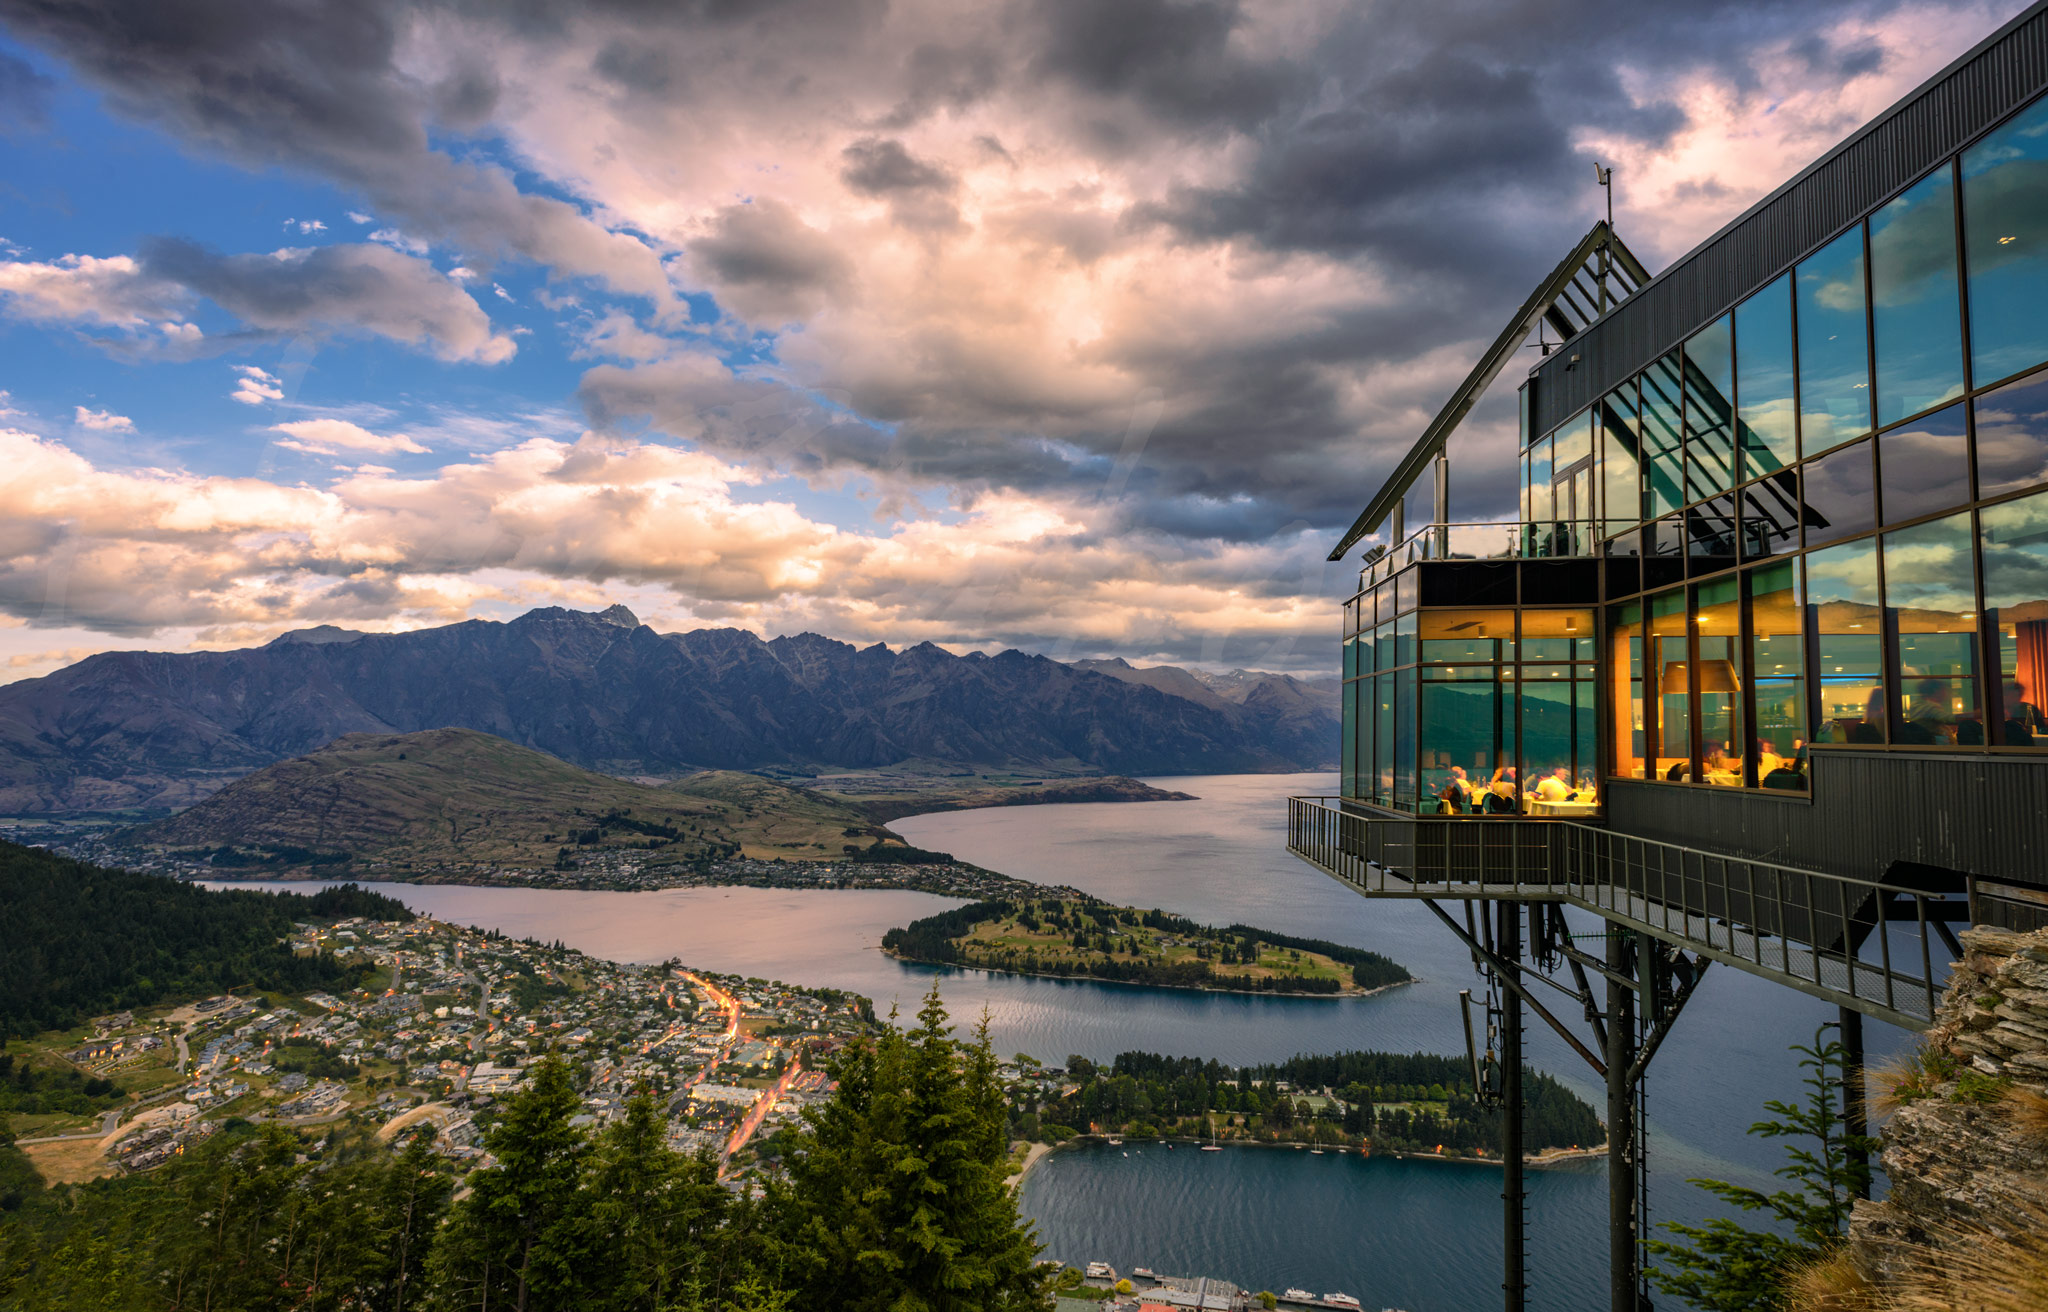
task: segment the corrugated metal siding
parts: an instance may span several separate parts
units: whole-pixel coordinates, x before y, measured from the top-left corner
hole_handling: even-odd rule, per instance
[[[1539,434],[1561,422],[1784,270],[2048,87],[2048,5],[2038,5],[2015,28],[1753,210],[1578,337],[1541,367],[1535,389],[1533,424]],[[1575,352],[1581,362],[1567,368]]]
[[[2048,889],[2048,758],[1822,750],[1813,753],[1813,799],[1811,804],[1758,794],[1611,780],[1607,800],[1608,827],[1621,833],[1849,876],[1877,879],[1895,862],[1903,861]]]

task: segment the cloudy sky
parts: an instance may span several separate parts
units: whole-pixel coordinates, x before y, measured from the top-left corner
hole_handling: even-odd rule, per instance
[[[1329,546],[1516,305],[1597,214],[1592,160],[1617,165],[1619,227],[1654,270],[1670,261],[2025,6],[1974,2],[1382,0],[0,0],[0,680],[40,675],[98,649],[241,647],[313,623],[383,630],[621,600],[663,630],[720,625],[886,641],[1314,671],[1334,664],[1335,606],[1356,568],[1323,563]],[[1454,445],[1454,510],[1491,519],[1511,498],[1513,367]]]

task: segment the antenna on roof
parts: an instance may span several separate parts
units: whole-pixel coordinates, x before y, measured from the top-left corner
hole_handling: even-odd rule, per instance
[[[1596,160],[1594,164],[1596,183],[1605,191],[1607,235],[1600,248],[1600,262],[1597,278],[1600,298],[1599,313],[1604,316],[1608,309],[1607,279],[1609,268],[1608,244],[1613,238],[1613,167],[1600,165]]]

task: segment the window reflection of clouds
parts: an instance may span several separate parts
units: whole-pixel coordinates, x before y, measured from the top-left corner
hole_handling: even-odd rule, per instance
[[[1874,606],[1878,603],[1877,557],[1871,542],[1863,541],[1812,553],[1806,557],[1808,594],[1814,604],[1853,603]]]
[[[2024,607],[2040,610],[2048,596],[2048,492],[1987,508],[1981,512],[1982,556],[1986,607],[2003,610]]]
[[[1978,385],[1993,382],[2048,359],[2048,317],[2041,308],[2048,300],[2048,98],[2044,98],[1963,156],[1965,244],[1968,265],[1974,377]]]
[[[1976,423],[1979,497],[1990,497],[2048,480],[2048,371],[2022,379],[1974,400]]]
[[[1970,498],[1964,406],[1956,405],[1903,427],[1891,430],[1879,438],[1883,515],[1887,522],[1894,523],[1969,502]]]
[[[1843,235],[1798,267],[1795,286],[1798,305],[1798,344],[1804,454],[1826,451],[1867,431],[1870,427],[1868,363],[1864,297],[1864,266],[1861,227]]]
[[[1953,184],[1950,169],[1943,168],[1903,194],[1870,217],[1870,263],[1877,371],[1877,423],[1891,423],[1963,394],[1962,346],[1954,228]]]
[[[1885,585],[1888,605],[1897,609],[1912,609],[1949,613],[1959,617],[1976,611],[1969,514],[1965,513],[1888,534],[1885,540]]]

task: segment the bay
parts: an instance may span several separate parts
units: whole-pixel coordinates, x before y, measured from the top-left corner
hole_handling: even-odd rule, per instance
[[[956,1022],[987,1015],[997,1049],[1059,1063],[1072,1053],[1103,1062],[1128,1049],[1215,1058],[1237,1065],[1354,1048],[1462,1054],[1457,992],[1482,987],[1458,941],[1418,903],[1366,899],[1286,853],[1285,797],[1333,791],[1333,775],[1164,778],[1150,782],[1198,795],[1198,802],[1017,807],[910,817],[891,824],[913,842],[1022,878],[1073,885],[1108,900],[1346,943],[1388,954],[1420,977],[1416,983],[1367,999],[1270,998],[1007,976],[901,964],[878,951],[884,931],[960,902],[909,891],[718,888],[625,893],[408,885],[385,890],[433,916],[629,961],[679,960],[708,969],[856,991],[908,1014],[935,980]],[[1217,1276],[1252,1288],[1300,1286],[1424,1312],[1497,1306],[1501,1208],[1498,1169],[1245,1148],[1210,1155],[1146,1145],[1131,1154],[1069,1149],[1048,1155],[1024,1180],[1021,1199],[1051,1257]],[[1800,1073],[1788,1045],[1809,1040],[1834,1009],[1774,984],[1714,967],[1653,1065],[1649,1087],[1652,1220],[1698,1221],[1713,1213],[1686,1176],[1707,1175],[1768,1186],[1780,1154],[1744,1133],[1767,1097],[1796,1098]],[[1530,1306],[1552,1312],[1604,1304],[1606,1180],[1596,1164],[1530,1173]],[[1532,1018],[1529,1059],[1604,1108],[1603,1091],[1579,1059]],[[1873,1058],[1904,1045],[1908,1036],[1874,1022],[1868,1027]]]

